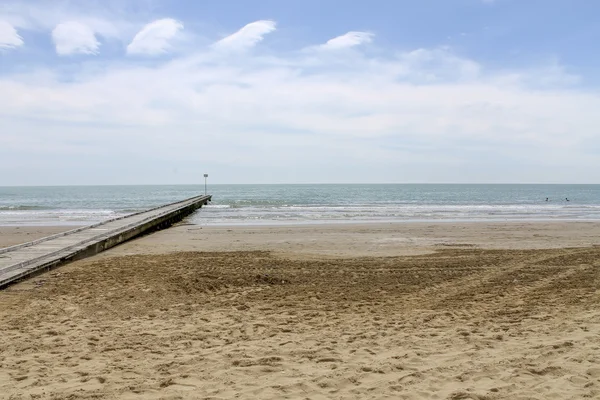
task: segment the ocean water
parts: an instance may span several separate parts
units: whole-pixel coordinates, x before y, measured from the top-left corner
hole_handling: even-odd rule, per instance
[[[201,225],[307,224],[306,223],[424,221],[547,220],[600,220],[600,185],[520,185],[370,184],[321,184],[317,185],[209,185],[208,192],[213,195],[213,202],[188,218],[189,222]],[[82,186],[48,187],[0,187],[0,225],[79,225],[93,223],[205,193],[203,185],[160,185],[156,186]]]

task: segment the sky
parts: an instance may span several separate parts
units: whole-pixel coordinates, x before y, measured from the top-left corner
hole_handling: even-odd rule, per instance
[[[1,0],[0,5],[0,186],[21,185],[143,184],[200,184],[206,172],[211,183],[600,183],[600,24],[600,2],[585,0],[379,0],[367,1],[299,0]]]

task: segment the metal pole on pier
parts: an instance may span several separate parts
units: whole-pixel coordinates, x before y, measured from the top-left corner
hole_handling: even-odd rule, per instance
[[[205,183],[205,196],[207,193],[207,180],[208,174],[205,173],[204,175]]]

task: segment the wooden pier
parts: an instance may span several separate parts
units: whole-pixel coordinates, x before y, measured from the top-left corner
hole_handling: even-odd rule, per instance
[[[52,268],[67,262],[93,255],[145,233],[165,228],[181,220],[211,200],[212,195],[203,195],[133,214],[50,236],[30,242],[0,249],[0,289],[18,280],[44,270]]]

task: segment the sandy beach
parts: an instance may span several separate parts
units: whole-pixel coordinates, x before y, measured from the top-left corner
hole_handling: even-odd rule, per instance
[[[600,227],[597,223],[571,222],[444,223],[318,225],[254,227],[210,227],[184,224],[137,239],[89,259],[78,261],[0,291],[0,398],[213,399],[296,399],[575,399],[600,398]],[[0,228],[1,247],[19,240],[10,234],[11,228]]]
[[[78,228],[75,226],[15,226],[6,227],[0,226],[0,248],[7,247],[22,243],[31,241],[58,233]]]

